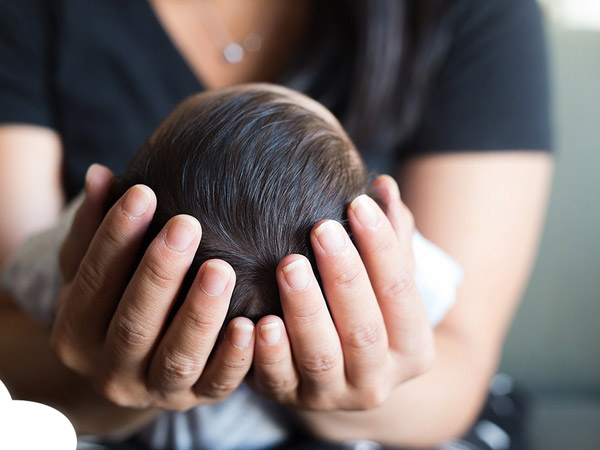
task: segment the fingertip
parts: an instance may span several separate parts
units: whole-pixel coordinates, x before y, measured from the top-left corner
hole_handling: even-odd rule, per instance
[[[270,315],[272,316],[266,316],[259,320],[256,327],[258,331],[258,335],[260,339],[260,342],[269,347],[277,346],[282,340],[283,332],[283,322],[279,317]]]
[[[151,201],[155,201],[156,199],[156,195],[152,189],[148,186],[143,184],[137,184],[133,186],[129,189],[138,189],[142,191],[150,200]]]
[[[241,350],[252,348],[252,344],[254,339],[254,329],[255,331],[254,323],[250,320],[244,317],[238,317],[231,320],[227,327],[228,338],[231,345]]]
[[[296,254],[286,256],[281,262],[278,267],[278,271],[280,282],[283,281],[288,288],[294,291],[303,291],[311,285],[312,273],[312,267],[307,258],[302,255]]]
[[[398,185],[395,179],[387,174],[379,175],[371,185],[369,189],[369,193],[378,203],[383,204],[386,208],[394,201],[401,201],[401,197]]]
[[[235,275],[235,272],[233,268],[227,261],[220,259],[210,259],[205,261],[202,265],[202,267],[210,267],[223,272],[227,272],[231,274],[231,275]]]
[[[239,316],[232,319],[231,320],[227,326],[230,327],[234,327],[238,326],[245,327],[249,327],[252,329],[256,328],[255,327],[255,323],[251,320],[247,318],[242,316]]]
[[[387,174],[382,174],[376,179],[374,183],[377,183],[384,186],[391,193],[394,198],[400,198],[400,193],[398,185],[396,180],[391,176]]]
[[[153,191],[145,185],[136,185],[129,188],[123,196],[120,203],[121,209],[126,216],[131,220],[137,219],[144,215],[155,201],[155,197]]]
[[[107,193],[110,185],[114,178],[112,171],[106,167],[95,162],[94,164],[90,165],[85,176],[85,187],[86,197],[92,200]]]
[[[227,292],[231,292],[235,286],[236,276],[232,266],[225,261],[218,259],[212,259],[204,262],[200,268],[197,278],[200,288],[205,294],[211,297],[221,297]]]
[[[349,239],[346,231],[340,223],[334,220],[325,220],[319,222],[313,227],[312,236],[319,245],[323,251],[331,256],[340,254],[345,251],[348,246]]]
[[[314,235],[316,231],[317,230],[327,223],[332,222],[336,222],[334,221],[329,219],[325,219],[317,222],[312,228],[311,233]]]
[[[85,194],[81,200],[77,200],[78,204],[69,233],[66,237],[61,250],[59,261],[65,279],[71,279],[74,275],[96,232],[101,223],[105,213],[104,209],[113,175],[109,169],[99,164],[92,164],[88,169],[85,176]]]
[[[301,259],[305,259],[307,258],[303,255],[299,254],[291,254],[286,256],[282,259],[278,265],[277,269],[278,271],[282,271],[285,267],[294,262]]]
[[[353,216],[360,224],[363,228],[370,229],[376,229],[381,221],[379,210],[380,210],[379,206],[372,198],[367,195],[360,195],[351,202],[349,206],[349,216]]]

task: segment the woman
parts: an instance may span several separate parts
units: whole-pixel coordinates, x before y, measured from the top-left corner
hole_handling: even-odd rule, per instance
[[[376,187],[386,201],[385,213],[372,205],[358,204],[348,214],[358,250],[334,222],[313,229],[313,246],[334,319],[333,323],[311,273],[298,273],[299,289],[285,279],[286,258],[277,270],[286,323],[269,315],[255,325],[245,318],[234,319],[213,359],[206,361],[220,324],[212,319],[228,303],[235,276],[227,263],[199,269],[200,291],[184,306],[179,325],[161,333],[168,310],[200,239],[200,225],[185,216],[174,217],[150,248],[133,276],[129,275],[136,248],[157,203],[152,191],[134,186],[101,223],[103,201],[112,175],[105,167],[93,166],[86,175],[86,197],[62,249],[61,264],[64,282],[52,327],[39,325],[21,313],[7,295],[2,295],[1,333],[2,377],[15,396],[35,398],[60,407],[82,433],[126,436],[170,412],[212,403],[225,406],[252,366],[249,382],[260,395],[289,408],[291,420],[319,438],[332,441],[368,439],[394,446],[431,447],[463,434],[476,416],[497,363],[502,342],[532,264],[545,205],[551,162],[544,150],[549,148],[545,67],[539,13],[534,1],[508,0],[482,5],[476,1],[442,2],[355,1],[350,8],[343,2],[239,2],[231,0],[127,2],[26,0],[18,3],[2,0],[1,7],[0,148],[1,253],[4,260],[26,236],[55,222],[65,202],[81,188],[86,167],[96,160],[119,172],[148,133],[177,102],[194,91],[253,81],[278,82],[308,93],[340,116],[371,168],[398,176],[402,198],[391,178],[378,179]],[[434,331],[428,323],[412,278],[411,234],[413,218],[421,232],[458,260],[466,275],[455,306]]]

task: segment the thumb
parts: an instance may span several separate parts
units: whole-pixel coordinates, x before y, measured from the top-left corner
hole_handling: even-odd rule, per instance
[[[93,164],[88,169],[85,179],[85,196],[75,215],[71,228],[61,248],[60,263],[64,281],[72,279],[78,269],[80,263],[88,248],[91,241],[104,217],[105,204],[114,175],[110,169],[99,164]]]
[[[406,225],[403,216],[403,211],[405,208],[401,201],[399,189],[395,179],[388,175],[379,175],[371,185],[369,190],[369,194],[379,205],[385,213],[397,235]]]
[[[375,179],[370,188],[370,194],[379,204],[385,213],[392,226],[399,241],[400,247],[406,256],[412,258],[413,253],[412,244],[412,239],[415,228],[414,219],[412,214],[406,205],[402,202],[399,189],[395,179],[388,175],[380,175]]]

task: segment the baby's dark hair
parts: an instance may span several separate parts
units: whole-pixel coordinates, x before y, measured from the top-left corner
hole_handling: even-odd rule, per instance
[[[202,225],[202,240],[180,294],[180,301],[184,298],[201,264],[211,258],[226,260],[236,272],[236,283],[225,324],[236,316],[245,316],[255,321],[267,314],[282,315],[275,273],[277,265],[286,255],[297,253],[307,256],[318,275],[309,237],[311,228],[321,219],[333,219],[346,224],[345,210],[353,198],[366,191],[369,176],[351,141],[331,115],[331,120],[305,104],[308,99],[284,88],[255,84],[204,92],[187,99],[162,123],[139,150],[124,173],[116,178],[109,200],[110,206],[131,186],[141,183],[153,189],[157,197],[157,209],[145,239],[144,249],[173,215],[188,214],[197,218]]]

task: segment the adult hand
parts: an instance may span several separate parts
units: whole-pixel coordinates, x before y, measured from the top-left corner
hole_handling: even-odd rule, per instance
[[[103,395],[118,405],[142,408],[159,407],[174,410],[184,410],[196,405],[221,400],[235,390],[247,374],[251,364],[254,344],[254,328],[250,319],[238,318],[231,321],[218,348],[209,360],[225,317],[235,280],[234,270],[226,263],[219,260],[208,261],[202,265],[184,302],[170,323],[168,317],[201,238],[201,230],[197,219],[182,215],[172,218],[149,246],[137,268],[133,271],[140,245],[156,207],[156,197],[148,187],[138,185],[129,189],[104,217],[103,210],[113,175],[107,168],[96,165],[91,167],[86,178],[86,197],[76,216],[61,253],[61,268],[64,279],[52,333],[52,346],[61,361],[76,372],[89,378]]]
[[[397,185],[391,177],[381,176],[374,182],[373,187],[386,212],[367,196],[359,196],[349,206],[348,217],[356,248],[342,226],[334,221],[322,221],[313,228],[311,239],[323,285],[322,293],[307,259],[299,255],[289,255],[278,266],[277,275],[285,323],[275,316],[263,317],[257,325],[253,373],[249,381],[257,392],[280,403],[316,410],[359,410],[373,408],[383,403],[396,386],[426,371],[434,359],[433,333],[414,281],[414,263],[411,241],[414,225],[411,214],[401,201]]]

